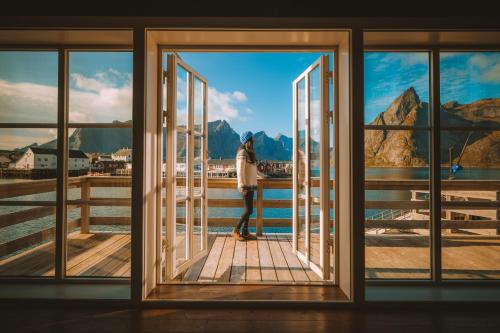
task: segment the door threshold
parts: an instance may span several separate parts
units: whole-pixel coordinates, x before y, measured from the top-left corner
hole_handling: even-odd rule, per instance
[[[264,301],[331,302],[345,302],[349,300],[337,285],[292,285],[248,284],[212,284],[195,284],[183,285],[179,284],[173,285],[161,285],[154,288],[147,298],[147,301],[179,301],[183,302],[190,301],[201,302],[199,301],[214,302],[245,302]]]

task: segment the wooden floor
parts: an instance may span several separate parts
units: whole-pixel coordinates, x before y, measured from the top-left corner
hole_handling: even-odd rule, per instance
[[[378,279],[382,278],[403,279],[430,279],[430,256],[429,237],[411,234],[402,234],[400,235],[365,235],[365,254],[366,278]],[[450,279],[500,279],[500,236],[466,235],[442,235],[442,256],[443,278]]]
[[[68,247],[67,276],[113,277],[130,277],[130,263],[131,239],[130,234],[119,234],[101,233],[89,234],[71,233],[68,238]],[[0,261],[0,276],[54,276],[55,248],[53,242],[49,242],[6,259]]]
[[[202,308],[134,309],[101,307],[95,308],[26,306],[20,307],[11,305],[0,309],[0,320],[2,332],[25,332],[48,333],[60,332],[85,333],[92,332],[121,333],[131,333],[182,332],[187,333],[212,332],[219,333],[232,332],[279,333],[294,332],[314,333],[319,332],[352,333],[427,333],[442,332],[465,333],[475,332],[480,333],[497,333],[500,326],[500,316],[494,306],[463,306],[459,309],[441,308],[436,309],[428,305],[422,309],[393,308],[357,309],[337,309],[305,308],[301,309],[265,308],[261,306],[249,309],[227,308]]]
[[[258,240],[242,242],[236,240],[228,234],[222,233],[218,234],[209,234],[209,253],[190,268],[177,280],[181,282],[230,283],[323,283],[320,277],[304,264],[292,251],[291,235],[265,235],[258,238]]]

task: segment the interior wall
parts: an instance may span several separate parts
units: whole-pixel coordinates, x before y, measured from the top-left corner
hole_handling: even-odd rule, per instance
[[[338,285],[350,300],[351,298],[352,278],[351,255],[352,223],[352,218],[350,209],[351,205],[351,160],[350,153],[351,119],[350,115],[351,111],[350,98],[350,40],[347,36],[339,43],[338,52],[338,67],[337,72],[339,76],[338,83],[338,142],[339,151],[337,164],[338,172],[338,193],[335,194],[338,199],[339,218],[338,225],[338,243],[335,250],[339,252],[339,260],[337,269],[339,270],[339,278]]]
[[[156,279],[158,266],[159,262],[157,256],[157,242],[159,239],[159,234],[157,226],[159,209],[157,200],[158,178],[159,173],[157,161],[159,148],[158,129],[158,46],[153,37],[148,35],[146,42],[146,55],[145,98],[146,102],[145,109],[146,114],[145,133],[145,146],[144,195],[146,199],[144,205],[144,218],[143,222],[144,238],[144,253],[143,298],[147,296],[156,285]]]

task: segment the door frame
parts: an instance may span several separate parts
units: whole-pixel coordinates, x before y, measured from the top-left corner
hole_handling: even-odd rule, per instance
[[[347,44],[343,40],[342,42],[330,44],[305,46],[305,45],[298,46],[275,44],[277,45],[269,45],[261,44],[249,46],[235,45],[209,45],[195,44],[185,45],[160,43],[156,44],[155,55],[157,52],[159,72],[161,72],[162,55],[165,51],[174,52],[277,52],[323,52],[333,56],[333,64],[334,68],[339,68],[339,60],[345,72],[345,66],[349,66],[349,58],[340,59],[340,51],[347,52]],[[337,268],[341,266],[341,259],[338,255],[339,239],[338,232],[334,234],[333,246],[334,250],[333,263],[332,267]],[[339,90],[349,89],[347,85],[340,87],[338,84],[338,75],[334,75],[333,95],[334,101],[339,101]],[[339,278],[339,269],[334,269],[333,278],[326,284],[330,286],[337,285],[341,282]],[[167,284],[174,285],[199,285],[199,283],[193,282],[172,281]],[[334,219],[335,230],[340,230],[339,226],[339,210],[336,208]],[[338,142],[338,132],[336,129],[338,122],[334,120],[334,125],[335,129],[334,133],[335,137],[334,143],[337,148]],[[157,270],[157,285],[166,284],[160,280],[160,274]],[[337,195],[332,203],[335,208],[339,206]],[[352,277],[350,269],[343,274],[349,279]],[[349,100],[343,99],[344,108],[349,107]],[[335,149],[335,163],[338,163],[338,149]],[[339,103],[333,103],[333,109],[339,110]],[[158,219],[158,223],[157,230],[161,230],[161,219]],[[345,237],[350,238],[349,234],[350,232],[343,227],[346,233]],[[338,192],[338,183],[334,182],[335,191]],[[160,245],[157,245],[158,255],[161,250]],[[334,112],[334,116],[338,118],[338,112]],[[278,285],[288,285],[291,283],[282,283]],[[343,73],[349,77],[349,71]],[[161,79],[158,77],[158,84],[161,84]],[[335,176],[339,170],[335,168]],[[351,283],[346,280],[347,284]],[[275,285],[271,283],[268,285]]]

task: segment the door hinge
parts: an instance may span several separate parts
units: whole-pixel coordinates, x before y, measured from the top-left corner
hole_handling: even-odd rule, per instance
[[[334,73],[333,71],[329,71],[328,73],[328,77],[330,81],[331,79],[333,82],[334,75],[333,77]]]

